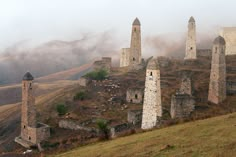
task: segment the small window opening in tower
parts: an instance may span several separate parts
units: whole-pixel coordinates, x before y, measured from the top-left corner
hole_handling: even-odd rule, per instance
[[[31,137],[29,135],[29,140],[31,140]]]
[[[138,95],[136,93],[135,95],[135,99],[138,99]]]
[[[130,100],[131,104],[133,101],[131,98]]]
[[[194,47],[190,47],[190,50],[194,49],[192,48]]]
[[[133,58],[133,61],[135,61],[135,58]]]
[[[151,71],[150,74],[151,77],[153,75]]]
[[[136,28],[134,28],[134,32],[136,32]]]
[[[30,82],[29,87],[31,90],[32,88],[32,84]]]
[[[217,46],[215,49],[215,53],[217,53]]]
[[[24,126],[24,130],[26,128],[25,124]]]

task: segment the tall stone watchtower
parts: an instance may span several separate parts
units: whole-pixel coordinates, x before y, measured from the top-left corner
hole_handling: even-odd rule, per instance
[[[42,141],[50,137],[50,127],[47,125],[42,123],[38,123],[36,117],[35,97],[35,93],[33,83],[34,78],[33,77],[28,71],[24,76],[22,82],[22,96],[21,115],[21,134],[20,136],[15,138],[15,141],[23,146],[28,148],[35,145],[39,144]]]
[[[142,123],[141,128],[144,129],[150,129],[156,126],[156,125],[158,121],[158,117],[162,117],[161,95],[160,78],[160,72],[157,60],[153,59],[151,59],[148,64],[147,66],[146,73],[145,87],[144,96],[143,113],[142,118]]]
[[[130,53],[130,58],[129,56],[130,61],[130,65],[132,65],[141,64],[142,60],[141,49],[141,26],[140,22],[138,18],[136,18],[133,23],[132,28],[131,38]]]
[[[197,59],[196,48],[196,27],[194,18],[191,16],[188,23],[188,30],[186,42],[186,46],[185,57],[184,59]]]
[[[216,104],[217,104],[223,101],[226,97],[226,73],[225,54],[225,41],[223,37],[220,36],[216,38],[213,43],[212,54],[211,72],[210,76],[210,80],[208,97],[208,101],[212,102]]]
[[[33,137],[28,136],[28,131],[27,127],[29,126],[30,127],[36,128],[37,123],[36,118],[35,100],[34,90],[33,85],[33,77],[28,71],[24,76],[22,82],[22,104],[21,108],[22,112],[21,121],[21,137],[24,139],[29,139],[29,140]]]

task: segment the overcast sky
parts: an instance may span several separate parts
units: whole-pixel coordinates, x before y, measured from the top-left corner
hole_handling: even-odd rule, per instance
[[[187,27],[187,22],[190,16],[194,16],[197,24],[197,32],[210,32],[223,26],[236,26],[236,0],[0,0],[0,50],[7,47],[22,40],[31,40],[35,42],[44,42],[55,39],[60,40],[75,40],[81,38],[82,35],[88,33],[98,33],[106,31],[112,32],[121,39],[129,40],[131,24],[136,16],[140,19],[142,27],[142,36],[155,35],[176,32],[185,32]]]

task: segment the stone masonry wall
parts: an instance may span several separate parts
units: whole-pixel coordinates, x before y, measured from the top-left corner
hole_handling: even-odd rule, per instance
[[[123,48],[121,49],[120,60],[120,67],[124,67],[129,66],[129,62],[130,58],[129,60],[130,54],[130,48]]]
[[[177,95],[172,95],[171,100],[171,118],[183,118],[188,117],[191,113],[192,112],[194,111],[195,105],[194,107],[195,102],[194,98],[189,95],[185,94],[175,94]]]
[[[143,88],[129,88],[128,90],[127,88],[126,96],[126,100],[127,102],[139,104],[143,102],[143,98],[144,90]]]

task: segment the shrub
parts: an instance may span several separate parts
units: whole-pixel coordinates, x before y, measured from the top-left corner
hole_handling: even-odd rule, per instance
[[[85,75],[85,77],[87,77],[93,80],[104,80],[107,76],[108,74],[106,70],[102,69],[101,70],[95,71],[90,72]]]
[[[63,104],[58,104],[56,107],[56,109],[58,113],[58,115],[61,115],[59,116],[64,115],[67,113],[67,109],[65,105]]]
[[[86,97],[86,93],[82,91],[81,91],[77,93],[76,94],[73,99],[76,100],[84,100]]]
[[[108,140],[109,138],[109,134],[110,130],[109,130],[107,122],[104,120],[99,120],[98,119],[97,124],[100,134],[100,139],[103,140]]]

